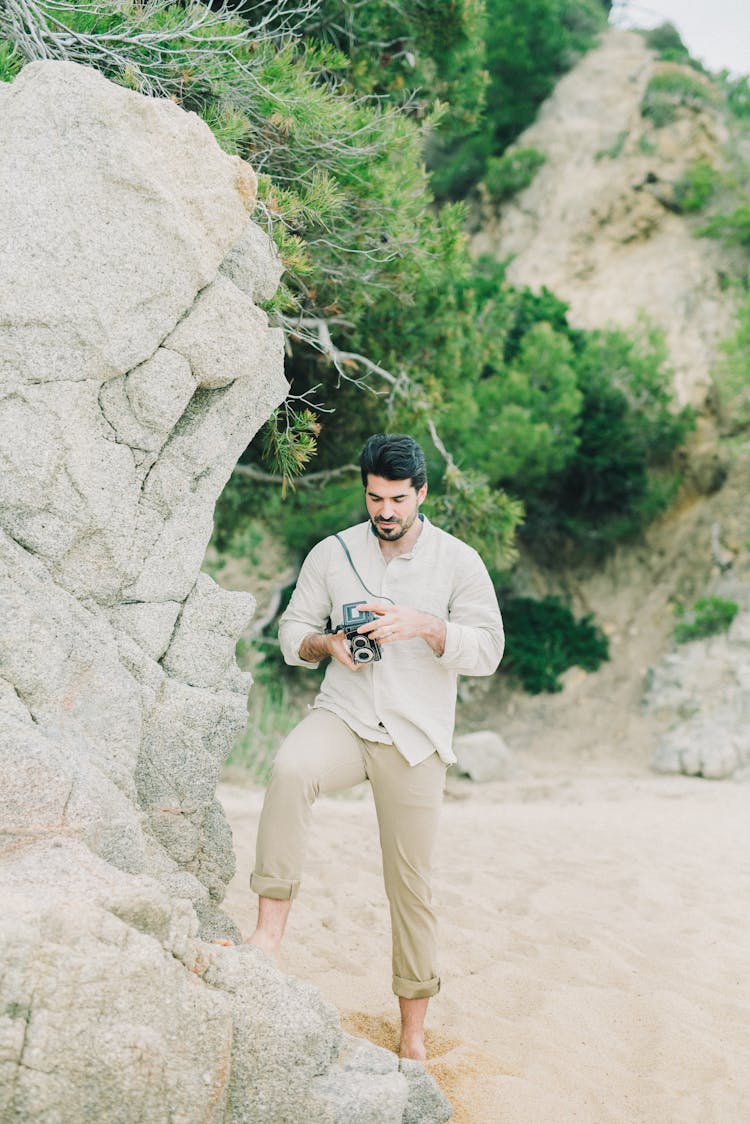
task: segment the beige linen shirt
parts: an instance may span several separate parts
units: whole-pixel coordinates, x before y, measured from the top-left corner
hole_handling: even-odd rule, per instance
[[[362,578],[374,597],[366,592],[334,535],[314,547],[303,564],[293,596],[280,621],[279,638],[285,661],[291,665],[317,667],[299,657],[300,644],[311,632],[323,633],[329,617],[334,628],[342,623],[342,604],[392,601],[430,613],[447,622],[444,653],[439,658],[424,640],[397,641],[382,648],[382,659],[351,670],[332,658],[313,706],[338,714],[362,738],[394,745],[411,765],[416,765],[436,751],[448,765],[456,760],[452,747],[458,675],[489,675],[496,670],[504,649],[504,632],[496,596],[485,566],[475,550],[422,517],[422,530],[412,551],[385,561],[369,520],[340,533]]]

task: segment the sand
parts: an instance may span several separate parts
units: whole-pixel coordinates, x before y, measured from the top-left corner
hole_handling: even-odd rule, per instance
[[[744,1124],[750,1120],[750,784],[650,775],[647,770],[619,765],[560,765],[519,769],[510,781],[481,786],[452,779],[444,807],[434,895],[441,922],[443,986],[428,1012],[428,1067],[452,1102],[456,1124]],[[374,810],[365,786],[354,795],[323,799],[317,804],[303,889],[292,911],[284,952],[284,970],[314,985],[339,1009],[345,1028],[394,1050],[397,1039],[397,1006],[390,990],[389,920],[382,887]],[[254,924],[255,899],[247,889],[262,789],[224,782],[218,791],[233,828],[239,868],[224,904],[246,935]]]

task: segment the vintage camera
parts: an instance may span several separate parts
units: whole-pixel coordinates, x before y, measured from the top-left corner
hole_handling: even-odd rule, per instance
[[[358,633],[357,628],[376,619],[376,614],[367,611],[357,612],[358,602],[343,604],[342,613],[342,623],[335,631],[343,631],[349,644],[352,657],[355,664],[364,664],[381,659],[381,646],[367,635]]]

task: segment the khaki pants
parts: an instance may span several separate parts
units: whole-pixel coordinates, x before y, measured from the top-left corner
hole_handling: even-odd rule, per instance
[[[431,997],[440,987],[436,964],[436,920],[431,904],[430,877],[446,768],[436,753],[415,767],[409,765],[394,746],[365,740],[354,733],[342,719],[327,710],[313,710],[283,742],[275,762],[259,824],[255,867],[250,886],[260,896],[283,900],[294,898],[298,892],[311,808],[318,795],[351,787],[369,778],[373,792],[379,827],[386,891],[390,907],[392,931],[393,992],[408,999]]]

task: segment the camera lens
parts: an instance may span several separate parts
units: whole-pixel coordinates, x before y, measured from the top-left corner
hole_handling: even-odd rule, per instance
[[[352,639],[351,648],[352,657],[355,663],[362,664],[370,662],[374,659],[374,653],[366,637],[362,636]]]

